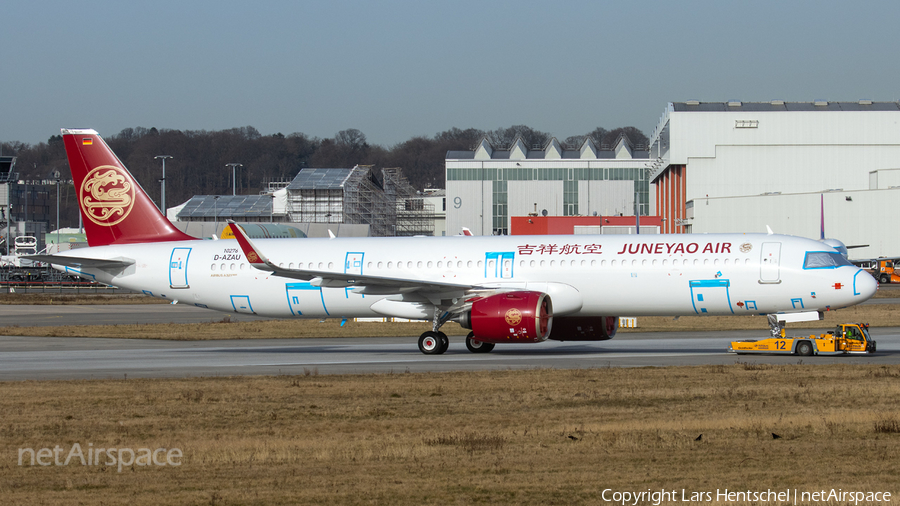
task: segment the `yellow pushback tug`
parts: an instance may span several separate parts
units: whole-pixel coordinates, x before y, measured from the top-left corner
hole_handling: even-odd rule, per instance
[[[868,331],[869,325],[861,323],[846,323],[838,325],[834,331],[829,331],[818,336],[812,335],[808,337],[785,337],[784,328],[781,329],[781,336],[767,339],[732,341],[727,351],[738,354],[793,354],[805,356],[815,355],[833,355],[874,353],[876,349],[876,342],[872,340]]]

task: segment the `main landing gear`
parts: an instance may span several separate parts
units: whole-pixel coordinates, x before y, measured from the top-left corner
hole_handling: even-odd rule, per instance
[[[422,334],[418,341],[418,346],[421,352],[425,354],[434,355],[442,354],[446,352],[449,346],[449,338],[442,332],[429,331]],[[467,349],[473,353],[488,353],[494,349],[495,343],[487,343],[479,340],[474,337],[474,332],[470,332],[467,336],[465,341]]]
[[[432,354],[436,355],[445,353],[449,346],[449,338],[443,332],[435,331],[427,331],[421,335],[418,341],[418,347],[422,353],[431,355]]]
[[[434,314],[433,325],[433,330],[425,332],[419,337],[418,344],[419,349],[422,353],[430,355],[436,355],[445,353],[449,346],[449,338],[443,333],[438,330],[452,315],[446,311],[442,313],[436,309]]]
[[[474,338],[474,332],[470,332],[466,338],[466,346],[469,351],[473,353],[487,353],[493,350],[495,343],[488,343],[478,340]]]
[[[449,320],[451,314],[448,312],[441,313],[435,312],[433,324],[433,330],[425,332],[419,337],[418,344],[419,349],[423,354],[432,355],[437,355],[445,353],[449,346],[449,340],[445,333],[439,331],[440,327]],[[465,342],[468,350],[473,353],[487,353],[493,350],[496,344],[492,343],[486,343],[475,338],[474,332],[470,332],[467,336]]]

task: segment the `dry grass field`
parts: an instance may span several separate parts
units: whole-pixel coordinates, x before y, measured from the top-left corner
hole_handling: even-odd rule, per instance
[[[696,491],[789,489],[900,492],[900,366],[838,365],[736,365],[674,368],[551,370],[348,376],[317,376],[314,370],[303,376],[4,383],[0,406],[0,496],[5,504],[392,504],[601,504],[603,489],[619,491],[676,490]],[[19,448],[61,448],[63,461],[75,442],[85,448],[177,448],[184,452],[178,467],[83,465],[76,460],[61,466],[18,465]]]
[[[0,382],[0,503],[5,504],[196,504],[200,505],[267,504],[604,504],[604,489],[620,492],[678,491],[674,505],[693,492],[789,490],[803,492],[827,490],[892,492],[895,503],[900,486],[900,366],[843,365],[815,365],[798,359],[794,365],[771,366],[739,362],[726,366],[615,369],[498,371],[494,372],[321,376],[313,369],[297,376],[126,380]],[[73,327],[0,328],[0,335],[51,335],[195,339],[404,335],[418,335],[428,324],[350,323],[342,330],[336,320],[299,322],[279,320],[237,323],[224,320],[210,323]],[[59,448],[62,463],[77,442],[86,456],[96,449],[179,449],[178,466],[123,465],[121,472],[106,452],[96,465],[84,465],[75,457],[68,464],[30,465],[28,450]],[[638,331],[766,328],[764,318],[690,318],[640,318]],[[820,328],[842,321],[869,321],[874,326],[900,326],[896,305],[866,305],[826,314],[826,321],[808,324]],[[465,334],[461,327],[445,326],[450,335]]]
[[[100,294],[96,295],[82,294],[64,294],[42,293],[29,294],[7,293],[0,293],[0,305],[72,305],[95,304],[101,305],[110,304],[167,304],[171,302],[164,299],[150,297],[142,294]]]

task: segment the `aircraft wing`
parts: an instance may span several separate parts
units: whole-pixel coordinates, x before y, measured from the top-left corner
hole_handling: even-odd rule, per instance
[[[355,292],[366,294],[386,294],[407,293],[415,291],[435,292],[454,291],[461,291],[465,292],[477,288],[475,285],[442,282],[436,281],[361,275],[357,274],[303,269],[294,269],[281,267],[268,259],[252,242],[240,226],[229,220],[232,230],[248,261],[254,268],[271,273],[277,276],[310,281],[313,286],[326,287],[358,287]]]
[[[23,259],[73,267],[106,269],[123,269],[135,263],[135,261],[131,259],[120,258],[116,259],[103,259],[79,257],[60,255],[32,255],[22,256]]]

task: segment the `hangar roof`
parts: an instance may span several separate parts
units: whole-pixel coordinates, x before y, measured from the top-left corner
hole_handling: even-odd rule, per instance
[[[339,189],[343,187],[355,169],[341,168],[307,168],[300,171],[287,188],[289,190],[328,189]]]
[[[204,217],[233,218],[245,218],[272,215],[272,195],[252,195],[222,196],[202,195],[192,197],[177,214],[179,219]]]
[[[448,151],[445,158],[449,160],[466,160],[479,159],[502,160],[531,160],[576,159],[610,160],[621,159],[649,159],[649,150],[642,146],[638,149],[631,145],[626,136],[620,135],[615,145],[608,149],[605,145],[600,149],[587,137],[580,146],[569,146],[563,145],[553,138],[543,148],[534,146],[530,150],[521,137],[517,137],[513,144],[506,149],[495,149],[486,137],[481,140],[474,150],[458,151]]]
[[[448,151],[445,158],[457,160],[475,159],[475,151]],[[511,159],[509,150],[495,150],[491,155],[491,159],[498,160]],[[596,159],[616,159],[616,152],[611,150],[597,150],[597,154]],[[581,152],[576,150],[564,150],[562,154],[561,158],[566,159],[578,159],[582,158]],[[540,160],[547,159],[544,151],[529,151],[526,159],[536,159]],[[637,159],[645,159],[649,158],[649,151],[644,150],[636,151],[632,151],[632,158]]]
[[[674,112],[772,112],[799,111],[900,111],[900,102],[875,102],[868,100],[862,100],[854,102],[830,102],[822,100],[811,102],[789,102],[777,100],[767,102],[743,102],[739,101],[719,102],[702,102],[698,101],[672,102]]]

